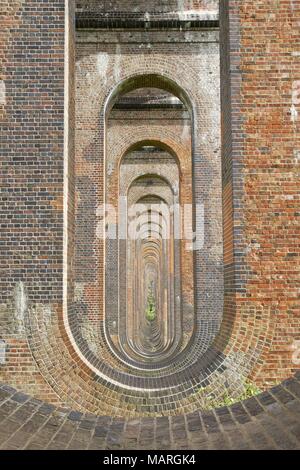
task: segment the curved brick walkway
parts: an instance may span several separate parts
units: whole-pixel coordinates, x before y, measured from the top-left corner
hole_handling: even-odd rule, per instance
[[[128,419],[114,418],[90,415],[55,407],[28,396],[4,384],[0,384],[0,449],[104,449],[108,450],[131,449],[161,450],[166,449],[180,450],[191,449],[300,449],[300,372],[295,377],[268,391],[241,403],[211,411],[171,417]]]

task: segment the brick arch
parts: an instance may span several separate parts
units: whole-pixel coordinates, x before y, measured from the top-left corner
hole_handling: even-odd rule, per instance
[[[143,68],[142,64],[137,67],[135,63],[135,69],[133,73],[131,74],[125,74],[127,75],[122,78],[122,81],[139,76],[139,75],[144,73],[147,71],[149,74],[149,67],[148,67]],[[204,101],[205,103],[205,99],[204,98],[202,102],[199,97],[200,96],[195,96],[196,110],[197,108],[197,102],[198,104],[198,109],[199,107],[199,103],[203,104]],[[231,345],[233,350],[235,349],[235,343],[229,345],[228,350],[231,350]],[[189,83],[193,82],[191,75],[193,75],[189,73],[188,81]],[[210,358],[210,353],[208,350],[208,358],[207,363],[209,366]],[[109,99],[110,93],[112,92],[108,91],[106,94],[107,99]],[[238,344],[240,340],[239,340],[238,336],[237,338],[232,341],[234,341]],[[220,368],[223,360],[225,360],[221,358],[219,361]],[[225,339],[222,337],[222,329],[220,334],[219,339],[221,338]],[[227,343],[229,338],[227,335],[225,343],[226,341]],[[220,348],[219,351],[223,351],[223,348]],[[115,84],[114,84],[114,86],[119,86]],[[99,121],[101,122],[102,117]],[[138,71],[136,70],[138,67]],[[109,88],[109,86],[106,87]]]
[[[90,406],[94,399],[95,400],[96,400],[95,395],[97,395],[98,391],[94,394],[93,391],[92,387],[93,383],[92,380],[83,380],[79,382],[80,384],[81,390],[85,390],[89,398],[87,399],[88,405],[86,406]],[[209,357],[208,358],[207,363],[207,367],[208,367],[213,364],[214,355],[213,357],[213,355]],[[190,71],[188,79],[189,81],[193,81],[191,77],[192,73]],[[103,156],[100,149],[101,145],[99,147],[99,156],[101,160],[101,155]],[[195,102],[199,103],[199,97],[195,96]],[[87,371],[85,369],[84,372],[84,376],[88,375]],[[176,399],[176,393],[173,393],[173,398]],[[222,357],[219,363],[221,367],[222,364]],[[107,397],[107,393],[103,393],[103,396]],[[203,99],[203,102],[201,101],[202,104],[205,103],[205,99]],[[72,370],[72,366],[70,364],[70,371]],[[97,163],[95,163],[95,168],[97,168]],[[149,69],[145,67],[144,71]],[[115,385],[113,381],[112,380],[112,385]],[[98,170],[100,175],[101,172],[102,171]],[[142,68],[141,67],[140,72],[142,72]],[[102,390],[104,389],[105,391],[105,385]],[[119,408],[122,410],[122,407]]]
[[[120,70],[120,75],[117,81],[113,75],[106,77],[105,82],[105,93],[100,83],[96,78],[92,83],[93,93],[97,100],[93,99],[97,104],[95,112],[97,116],[98,124],[101,129],[105,129],[105,112],[111,97],[114,96],[114,90],[119,88],[124,82],[134,80],[142,76],[153,76],[157,77],[159,69],[159,75],[171,82],[178,84],[179,89],[185,90],[186,95],[189,96],[189,100],[193,105],[193,119],[195,127],[199,125],[199,121],[205,118],[203,114],[205,109],[209,108],[206,97],[199,89],[192,85],[199,82],[197,74],[192,67],[187,70],[185,66],[180,67],[180,60],[175,60],[169,57],[164,57],[164,62],[156,61],[155,56],[150,64],[146,57],[137,62],[126,56]],[[198,168],[211,165],[209,160],[203,160],[201,153],[201,127],[197,132],[193,132],[193,160],[197,162]],[[97,154],[103,163],[106,143],[102,146],[98,145],[97,150]],[[96,60],[96,56],[90,56],[79,61],[82,68],[87,62]],[[202,296],[202,311],[205,311],[204,306],[206,302],[205,296]],[[211,328],[203,328],[204,336],[206,337]],[[201,187],[203,192],[206,185],[206,178],[204,178]],[[205,259],[197,260],[197,265],[205,264]],[[206,340],[203,343],[207,349],[209,341]],[[214,289],[211,289],[210,297],[214,296]],[[221,307],[214,315],[220,315]],[[210,289],[208,281],[206,281],[206,288]],[[209,199],[208,193],[204,198]],[[88,95],[85,99],[89,100]],[[205,320],[209,323],[210,319]],[[207,277],[207,273],[203,274]]]
[[[120,402],[120,396],[126,388],[119,387],[112,379],[110,386],[104,383],[97,382],[98,378],[94,369],[89,369],[82,358],[74,353],[74,349],[62,325],[62,311],[58,296],[51,297],[57,303],[47,304],[42,294],[42,290],[46,291],[47,285],[41,281],[41,289],[38,285],[38,293],[46,304],[31,304],[26,319],[26,330],[31,352],[34,356],[42,375],[59,397],[67,403],[72,403],[78,408],[96,411],[107,402],[107,408],[100,409],[112,414],[122,414],[124,409],[128,410],[126,402]],[[235,271],[230,273],[234,278],[230,287],[231,291],[226,299],[227,307],[226,318],[219,337],[215,343],[215,351],[209,349],[206,360],[194,373],[206,371],[197,384],[204,383],[208,376],[212,376],[217,373],[208,369],[218,360],[218,369],[223,372],[225,367],[234,375],[240,367],[243,375],[247,376],[252,368],[259,369],[261,362],[265,361],[264,352],[270,349],[274,340],[274,347],[279,347],[282,336],[280,330],[281,324],[275,329],[276,315],[279,309],[286,309],[288,304],[284,288],[280,291],[283,301],[276,299],[260,301],[255,300],[256,289],[247,287],[247,292],[242,290],[246,287],[242,276],[251,277],[249,273],[236,266]],[[249,91],[246,80],[243,89],[236,85],[239,77],[245,73],[246,67],[245,61],[241,66],[235,62],[227,72],[232,74],[228,90],[234,90],[238,96],[246,92],[242,115],[237,102],[233,102],[233,122],[235,127],[232,135],[230,127],[226,123],[225,130],[229,133],[225,136],[224,155],[233,142],[233,152],[233,166],[234,174],[229,172],[227,176],[228,180],[224,181],[224,201],[230,201],[226,206],[230,208],[225,217],[232,233],[235,227],[234,241],[236,253],[232,263],[240,260],[245,253],[244,228],[240,226],[246,221],[249,227],[251,218],[248,213],[253,211],[253,207],[246,206],[241,209],[240,202],[244,203],[245,189],[243,181],[243,176],[239,167],[241,161],[240,154],[246,151],[247,159],[254,155],[265,156],[269,149],[260,150],[256,148],[257,138],[252,129],[237,121],[249,112],[249,103],[258,103],[257,97],[253,91],[254,87]],[[187,86],[192,101],[199,104],[197,109],[201,111],[207,102],[205,96],[199,96],[198,77],[192,66],[186,71],[184,62],[170,57],[163,59],[153,57],[153,64],[149,64],[149,55],[141,59],[141,64],[134,63],[130,59],[126,58],[128,69],[126,73],[122,72],[122,80],[137,73],[156,73],[159,67],[163,74],[181,83],[183,87]],[[95,86],[90,86],[97,95],[95,101],[86,101],[91,105],[91,114],[100,115],[104,100],[109,91],[120,82],[112,77],[108,77],[105,87],[99,84],[100,79],[98,75],[95,81]],[[96,177],[102,174],[99,163],[103,159],[102,144],[93,133],[93,128],[90,133],[96,140],[95,148],[98,160],[91,158],[89,171],[95,170]],[[176,413],[181,406],[188,410],[190,404],[192,407],[201,406],[201,399],[193,397],[190,403],[180,401],[180,392],[172,390],[172,396],[166,397],[167,403],[178,399]],[[235,15],[231,20],[229,31],[231,35],[239,39],[239,33],[236,29],[239,22],[239,10],[242,2],[234,2],[234,8],[229,15]],[[255,201],[254,210],[264,212],[263,197],[260,193]],[[271,106],[265,106],[264,111],[270,111],[272,106],[277,112],[279,105],[272,102],[272,90],[269,95]],[[51,274],[51,280],[56,290],[60,281],[57,273]],[[255,269],[256,263],[250,264],[256,254],[248,254],[249,267]],[[43,137],[48,130],[41,125],[37,130]],[[261,124],[257,125],[258,134],[264,135],[261,125],[266,125],[263,119]],[[237,55],[238,51],[232,49],[230,52],[232,63]],[[248,134],[247,144],[239,142],[243,134]],[[197,156],[206,159],[200,146],[197,150]],[[204,114],[200,112],[197,118],[201,125],[204,120]],[[60,162],[61,154],[60,146],[57,155],[55,150],[55,160]],[[266,188],[274,183],[266,174]],[[268,292],[263,286],[259,286],[258,295]],[[61,165],[56,170],[57,177],[61,179]],[[54,220],[52,233],[56,233],[58,224]],[[290,133],[286,132],[285,141],[288,147],[288,138],[292,139]],[[286,153],[285,158],[291,164],[293,160],[291,156]],[[258,41],[252,46],[259,52],[260,43]],[[198,142],[201,135],[201,127],[195,136]],[[136,401],[143,398],[134,390]],[[79,150],[79,159],[88,158]],[[38,104],[42,112],[44,108],[41,98]],[[267,163],[271,165],[273,156],[271,152]],[[239,309],[238,318],[235,317],[236,303]],[[221,379],[216,375],[216,390]],[[16,156],[21,160],[25,156],[16,152]],[[273,34],[272,29],[266,28],[267,34]],[[57,131],[57,124],[53,125],[54,135]],[[286,131],[290,131],[290,124],[286,123]],[[247,183],[253,183],[249,174]],[[284,13],[285,4],[278,14]],[[276,269],[279,273],[280,265],[276,263]],[[260,270],[260,280],[263,281],[263,274]],[[248,194],[253,197],[253,192],[248,189]],[[85,168],[79,176],[85,176]],[[249,23],[246,28],[252,28],[253,24]],[[234,203],[235,207],[232,215],[231,208]],[[246,7],[253,8],[249,1]],[[248,240],[253,232],[248,231]],[[274,56],[270,55],[268,60],[272,61]],[[225,327],[228,320],[230,328]],[[282,285],[287,286],[289,279]],[[281,192],[287,191],[287,185]],[[279,364],[278,355],[275,364]],[[136,413],[130,408],[129,413]],[[57,107],[62,104],[58,100]],[[238,218],[242,212],[244,217]],[[9,278],[9,282],[13,282],[13,278]],[[269,365],[272,358],[268,357]],[[277,233],[276,240],[280,241]],[[225,15],[223,25],[225,29]],[[284,275],[288,277],[287,270]],[[8,108],[10,113],[13,108]],[[117,364],[120,369],[122,364]],[[232,48],[237,47],[233,43]],[[287,110],[282,108],[285,114]],[[259,187],[254,185],[255,190]],[[264,236],[265,242],[268,237]],[[290,309],[295,311],[294,306]],[[192,388],[191,384],[186,386]]]
[[[285,76],[287,67],[294,70],[296,58],[289,35],[298,35],[297,8],[282,1],[271,24],[268,17],[257,35],[257,17],[268,2],[233,1],[221,0],[223,71],[223,143],[225,222],[228,238],[225,311],[226,317],[215,345],[216,351],[207,360],[207,372],[197,384],[214,374],[209,368],[222,350],[226,355],[220,357],[220,370],[248,375],[250,370],[264,370],[260,380],[288,377],[297,368],[283,343],[297,338],[299,325],[296,301],[295,260],[300,251],[294,246],[295,230],[293,226],[298,209],[296,198],[290,199],[283,212],[285,231],[278,229],[274,216],[278,208],[277,196],[284,198],[290,196],[290,186],[295,183],[291,170],[295,165],[297,145],[295,141],[296,115],[289,115],[291,91],[296,83]],[[6,302],[21,274],[30,302],[25,316],[26,336],[21,330],[8,339],[10,364],[1,366],[8,381],[40,396],[59,401],[86,412],[131,416],[156,412],[140,405],[145,398],[135,390],[132,395],[113,381],[100,383],[97,376],[75,352],[62,323],[61,273],[62,269],[62,158],[63,152],[62,111],[63,79],[61,66],[64,52],[63,7],[73,2],[45,1],[45,9],[37,14],[35,2],[28,2],[33,7],[25,9],[21,0],[19,12],[9,10],[10,2],[3,2],[8,12],[8,28],[18,25],[7,35],[10,43],[4,52],[10,65],[11,80],[6,81],[8,99],[4,106],[4,113],[9,122],[9,133],[5,144],[9,158],[4,161],[5,175],[11,175],[6,185],[27,188],[17,176],[32,180],[35,170],[39,176],[45,160],[53,178],[52,183],[43,175],[36,177],[44,185],[49,185],[49,194],[43,197],[36,188],[31,190],[48,209],[52,239],[43,224],[35,223],[44,215],[40,206],[32,209],[34,228],[39,230],[36,245],[44,255],[44,240],[48,239],[46,253],[51,259],[54,253],[58,262],[46,271],[39,260],[31,257],[32,251],[29,245],[23,251],[23,242],[28,239],[28,218],[20,199],[10,199],[5,208],[9,228],[23,239],[19,250],[14,246],[16,257],[10,259],[6,273],[2,301]],[[200,107],[206,103],[205,96],[198,99],[198,92],[190,88],[198,77],[193,65],[189,68],[180,58],[153,56],[154,65],[150,65],[149,54],[145,54],[140,63],[126,59],[131,74],[140,73],[157,73],[158,68],[171,78],[185,81]],[[267,411],[266,420],[278,406],[278,402],[284,401],[276,421],[286,422],[287,401],[291,419],[299,387],[299,374],[296,383],[290,382],[252,401],[252,406],[246,403],[226,412],[235,415],[236,422],[240,421],[239,409],[257,411],[257,404]],[[85,96],[91,97],[91,117],[99,112],[107,91],[118,83],[110,74],[104,87],[98,74]],[[164,396],[167,404],[176,401],[176,409],[163,409],[166,414],[190,411],[202,406],[201,397],[190,396],[184,402],[179,391],[172,387],[171,393]],[[38,77],[44,77],[46,62],[49,67],[47,90],[51,90],[52,112],[48,108],[47,119],[36,119],[36,112],[45,109],[45,78],[40,82]],[[98,178],[101,173],[99,161],[88,155],[91,146],[87,149],[78,148],[78,162],[89,158]],[[32,54],[34,45],[39,48],[42,38],[48,45],[44,61],[38,64]],[[205,414],[200,419],[209,427],[212,420],[229,424],[222,409],[209,417]],[[28,95],[28,79],[37,68],[41,73],[35,74],[39,83],[34,96]],[[280,171],[274,171],[274,162],[278,162],[277,148],[271,144],[275,131],[280,138]],[[265,50],[265,44],[269,44],[272,51],[284,49],[282,73],[278,67],[279,55]],[[88,132],[96,141],[97,158],[103,159],[102,147],[91,128]],[[266,246],[272,236],[272,247],[283,246],[282,252],[269,254]],[[21,43],[29,53],[24,66],[22,54],[15,54]],[[4,246],[4,259],[12,248],[9,231]],[[28,118],[24,121],[19,111],[25,101],[33,106],[25,110]],[[274,292],[269,292],[273,274],[280,277],[280,286],[276,281]],[[265,69],[274,70],[274,86],[270,86],[269,75],[264,73]],[[157,420],[157,429],[163,436],[165,420]],[[39,31],[33,38],[30,27],[39,22]],[[86,177],[86,168],[77,168],[80,177]],[[32,144],[32,136],[40,142],[34,151]],[[12,402],[19,403],[25,398],[18,394]],[[199,417],[197,412],[192,417],[191,428]],[[250,432],[253,439],[257,439],[257,427]],[[12,137],[23,143],[12,147]],[[15,346],[20,358],[20,363],[16,365]],[[141,429],[147,428],[148,420],[141,421]],[[49,16],[56,27],[49,30]],[[19,93],[14,92],[15,82],[20,84]],[[255,110],[259,108],[260,120],[256,120]],[[206,153],[201,151],[197,156],[206,159]],[[260,58],[260,68],[255,63],[258,53]],[[221,376],[215,378],[217,391]],[[22,76],[17,73],[21,65],[24,69]],[[7,311],[9,317],[13,311],[8,304]],[[251,21],[246,13],[253,11]],[[249,52],[249,37],[253,38]],[[278,36],[278,28],[285,33]],[[242,429],[237,426],[233,431],[238,432]],[[33,154],[30,166],[27,160]],[[110,443],[115,439],[114,429]],[[294,397],[286,394],[289,389]]]
[[[166,132],[162,133],[157,132],[158,139],[145,139],[139,140],[131,144],[125,152],[122,151],[123,154],[121,158],[118,162],[118,166],[120,166],[122,162],[130,152],[138,150],[142,147],[148,145],[156,147],[166,151],[172,156],[177,164],[180,175],[181,173],[181,168],[180,161],[177,155],[184,155],[186,152],[186,146],[182,139],[178,139],[178,137],[173,133],[169,133],[170,139],[166,139]],[[123,145],[124,139],[120,139],[120,143]],[[170,140],[172,145],[169,144],[169,140]],[[128,145],[127,141],[125,145]]]
[[[142,145],[149,144],[160,147],[168,152],[172,155],[178,166],[180,174],[182,174],[183,168],[186,164],[187,154],[191,152],[191,145],[189,148],[187,143],[182,140],[179,136],[169,130],[162,131],[158,125],[149,131],[146,127],[138,129],[133,135],[129,133],[126,135],[118,136],[115,146],[115,151],[117,155],[118,165],[119,168],[122,162],[128,153],[138,148]]]
[[[194,105],[185,89],[178,85],[177,82],[166,73],[143,73],[135,72],[119,82],[109,94],[105,104],[105,114],[108,116],[112,108],[120,97],[132,91],[143,88],[157,88],[168,92],[174,95],[184,103],[192,118]]]
[[[129,82],[128,92],[135,88],[135,80],[140,80],[140,87],[150,83],[153,76],[157,85],[161,76],[163,83],[170,83],[168,90],[180,98],[184,97],[184,101],[188,106],[194,123],[192,127],[192,146],[193,158],[202,157],[199,147],[199,142],[201,134],[201,120],[203,116],[203,108],[205,108],[206,99],[199,88],[193,90],[193,83],[197,82],[197,77],[192,67],[187,70],[180,61],[175,65],[172,59],[167,59],[161,64],[155,65],[155,58],[151,64],[147,64],[131,62],[130,58],[126,58],[126,71],[118,83],[113,83],[105,99],[105,110],[109,103],[111,98],[114,102],[115,91],[121,90],[124,83]],[[244,326],[236,316],[234,295],[224,298],[223,316],[219,331],[212,343],[206,345],[207,349],[203,353],[203,364],[208,364],[211,356],[210,345],[217,353],[218,359],[216,367],[222,368],[221,364],[226,356],[234,355],[240,350],[245,359],[240,359],[244,376],[248,375],[254,366],[259,370],[260,366],[259,357],[264,356],[270,345],[270,339],[273,335],[274,325],[272,318],[271,307],[267,309],[261,308],[262,316],[259,311],[255,319],[257,323],[252,335],[247,336],[245,341]],[[230,194],[235,188],[224,187],[223,199],[224,223],[230,225],[232,216],[231,207],[232,202]],[[235,286],[243,285],[243,275],[242,270],[235,268]],[[232,232],[226,231],[223,244],[228,246],[231,242]],[[233,273],[225,271],[224,276],[226,284],[231,284]],[[242,233],[243,227],[241,227],[240,244],[242,247]],[[250,329],[253,325],[252,318],[249,317]],[[156,72],[156,67],[161,69],[160,76]],[[266,331],[262,338],[258,331]],[[207,325],[202,329],[207,331],[211,328]],[[143,76],[149,77],[143,82]],[[128,88],[124,87],[125,94]],[[206,332],[202,336],[205,338]]]
[[[91,100],[95,106],[90,112],[99,118],[99,124],[104,125],[106,117],[109,113],[119,93],[123,94],[123,89],[127,92],[144,86],[150,83],[155,83],[157,87],[162,89],[166,88],[185,103],[189,110],[191,117],[194,121],[194,128],[198,125],[198,121],[204,118],[203,112],[207,104],[207,97],[201,90],[194,86],[198,82],[199,78],[196,71],[191,67],[187,70],[184,62],[177,58],[164,57],[163,61],[156,60],[154,56],[149,65],[148,57],[144,56],[138,63],[133,58],[127,57],[123,60],[120,72],[120,76],[117,80],[112,76],[106,77],[105,85],[94,76],[89,88],[93,89],[93,99],[89,90],[85,90],[85,100]],[[98,57],[94,55],[82,58],[77,63],[78,67],[82,69],[89,64],[94,64]],[[194,134],[193,139],[198,142],[199,132]]]
[[[158,174],[154,171],[150,172],[147,172],[140,175],[130,180],[129,184],[127,187],[127,194],[134,184],[135,184],[139,181],[141,181],[146,178],[152,178],[152,177],[163,182],[171,189],[172,187],[170,179],[166,176],[161,176],[163,175]]]
[[[99,152],[100,160],[101,158],[101,152]],[[189,74],[189,80],[191,78],[191,74]],[[95,167],[96,169],[97,167],[96,168],[97,163],[96,162]],[[99,146],[99,148],[100,148],[100,147]],[[99,171],[99,170],[98,169],[98,171]],[[174,394],[174,396],[175,396],[175,395]]]
[[[1,441],[1,449],[39,450],[46,449],[68,450],[81,448],[86,449],[104,449],[110,452],[112,445],[124,450],[133,449],[159,451],[163,449],[198,450],[218,450],[222,449],[235,450],[282,450],[291,449],[298,450],[300,444],[299,435],[300,403],[299,398],[300,376],[299,371],[294,377],[267,391],[256,396],[233,405],[203,412],[195,411],[191,413],[180,412],[179,417],[156,417],[152,419],[130,419],[130,417],[115,418],[107,415],[101,417],[87,413],[78,413],[77,409],[62,408],[34,398],[0,382],[0,411],[3,416],[0,425],[0,430],[4,437]],[[53,420],[58,426],[48,425]],[[87,436],[87,427],[90,431]]]
[[[121,192],[119,175],[122,163],[128,154],[133,150],[139,148],[142,144],[149,143],[161,148],[171,154],[180,173],[179,174],[186,194],[183,202],[191,201],[191,195],[188,188],[191,186],[191,178],[188,178],[188,160],[191,161],[191,143],[185,142],[174,132],[169,129],[162,130],[160,126],[154,126],[149,130],[148,126],[143,126],[133,132],[118,133],[112,142],[108,137],[107,149],[107,153],[113,161],[117,162],[112,179],[115,182],[113,187],[110,183],[109,202],[113,202]],[[190,261],[190,256],[182,257],[182,264],[187,267]],[[159,374],[158,365],[155,374],[158,378]],[[155,173],[158,172],[160,177],[163,177],[157,167]],[[188,284],[185,279],[183,285]],[[191,271],[191,267],[189,267],[189,272]],[[110,347],[114,348],[111,343]],[[115,353],[119,354],[116,350]]]

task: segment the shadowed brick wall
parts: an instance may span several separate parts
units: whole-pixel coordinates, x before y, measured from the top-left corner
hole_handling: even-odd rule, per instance
[[[249,377],[264,388],[291,375],[296,368],[294,341],[299,339],[299,151],[299,2],[249,1],[221,1],[221,71],[223,208],[225,288],[223,322],[217,339],[198,362],[193,356],[175,372],[185,391],[168,377],[163,381],[163,390],[146,402],[144,390],[136,379],[133,387],[107,383],[96,367],[87,364],[63,321],[63,270],[68,276],[68,306],[81,296],[81,290],[73,292],[74,211],[73,128],[72,96],[68,105],[70,127],[68,151],[64,153],[64,47],[64,2],[56,0],[46,2],[20,1],[1,1],[3,27],[0,34],[3,69],[0,85],[0,105],[4,131],[1,137],[1,303],[0,307],[1,343],[0,379],[51,403],[67,405],[83,411],[114,415],[171,414],[208,407],[207,398],[222,400],[225,384],[230,383],[229,394],[238,397],[244,378]],[[188,2],[191,9],[210,9],[209,2]],[[91,32],[82,48],[98,49]],[[176,73],[187,82],[192,73],[184,68]],[[128,371],[116,360],[109,365],[120,367],[120,376]],[[63,224],[67,221],[68,239],[63,243]],[[64,181],[64,159],[68,161],[68,181]],[[178,11],[178,1],[168,11]],[[110,80],[111,76],[103,73],[102,79]],[[68,313],[76,319],[76,310]],[[65,201],[65,221],[62,215]],[[104,350],[103,361],[108,361]],[[152,12],[157,11],[153,1]]]
[[[33,1],[1,1],[1,57],[3,68],[1,86],[1,114],[2,120],[1,149],[1,311],[0,317],[1,336],[6,346],[6,365],[1,367],[1,377],[55,402],[57,396],[44,380],[32,359],[24,329],[24,318],[29,303],[46,307],[52,304],[56,308],[62,308],[63,240],[64,104],[64,1],[43,2]]]

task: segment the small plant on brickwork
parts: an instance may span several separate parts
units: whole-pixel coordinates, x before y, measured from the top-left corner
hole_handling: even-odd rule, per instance
[[[222,396],[218,399],[214,398],[215,397],[209,395],[209,387],[204,387],[199,389],[197,394],[203,397],[204,403],[204,407],[207,409],[219,408],[225,406],[229,406],[257,395],[262,392],[256,385],[249,381],[244,381],[244,391],[238,396],[233,397],[229,394],[228,390],[225,390]]]
[[[225,393],[222,398],[219,402],[217,400],[213,405],[214,408],[225,406],[229,406],[247,399],[257,395],[262,392],[261,391],[256,385],[249,381],[245,381],[244,386],[244,392],[239,395],[240,396],[235,397],[231,397],[226,389]]]
[[[156,314],[155,301],[153,293],[153,281],[148,288],[147,304],[146,313],[146,317],[148,321],[154,321]]]
[[[250,397],[255,396],[262,392],[254,383],[247,381],[245,383],[245,389],[244,396],[245,394],[245,399]]]

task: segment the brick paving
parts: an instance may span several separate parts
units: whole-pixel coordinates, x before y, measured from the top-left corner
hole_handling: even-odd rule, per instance
[[[210,450],[233,449],[249,449],[253,450],[268,449],[280,450],[299,449],[300,445],[300,373],[297,373],[294,377],[271,389],[247,400],[233,405],[205,412],[196,412],[170,417],[123,419],[82,413],[68,409],[56,407],[31,397],[5,384],[0,384],[0,449],[5,450],[71,449],[94,450],[133,450],[137,449],[154,450],[186,450],[206,449]]]

